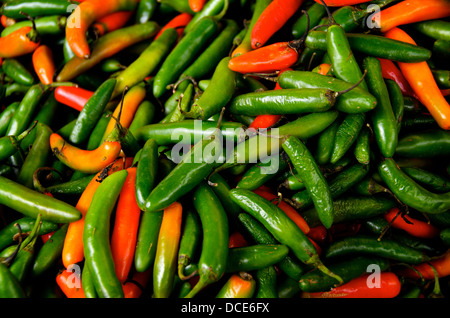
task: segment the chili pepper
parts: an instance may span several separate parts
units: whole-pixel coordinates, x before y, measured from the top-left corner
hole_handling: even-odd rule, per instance
[[[81,278],[79,274],[75,272],[75,273],[70,270],[64,270],[56,276],[56,282],[58,286],[67,298],[86,298],[81,282]]]
[[[325,227],[329,228],[333,222],[332,218],[333,210],[332,198],[329,186],[313,157],[304,144],[297,137],[288,137],[282,146],[288,155],[302,181],[304,181],[306,190],[310,195],[315,207],[317,208],[321,221]]]
[[[238,204],[248,213],[254,217],[263,224],[272,235],[282,244],[288,246],[298,259],[304,263],[320,269],[329,275],[333,276],[340,281],[340,278],[330,271],[321,261],[314,245],[298,227],[280,208],[254,193],[248,190],[235,188],[230,191],[233,199]]]
[[[159,7],[159,3],[155,0],[144,0],[139,2],[137,6],[136,13],[136,18],[135,16],[136,23],[145,23],[151,20],[151,19],[158,8]]]
[[[139,106],[131,123],[129,127],[129,131],[134,135],[135,135],[136,130],[152,123],[155,116],[156,108],[154,104],[148,100],[144,100]]]
[[[422,21],[444,18],[450,16],[450,9],[446,0],[431,0],[426,2],[422,2],[417,0],[405,0],[393,5],[393,6],[384,9],[376,13],[372,16],[372,20],[383,33],[401,25],[409,24]]]
[[[98,187],[92,199],[92,202],[86,214],[85,223],[83,234],[83,241],[86,263],[92,276],[97,291],[100,297],[112,298],[123,297],[123,291],[114,269],[114,264],[109,239],[109,221],[112,211],[128,174],[127,170],[121,170],[107,177]]]
[[[179,202],[175,202],[163,211],[163,218],[159,234],[153,271],[153,296],[156,298],[168,298],[172,291],[175,274],[177,273],[177,257],[181,234],[182,212],[182,206]]]
[[[437,20],[432,20],[424,21],[415,23],[411,26],[416,30],[427,36],[437,40],[441,39],[444,40],[450,40],[450,36],[448,30],[449,22],[444,20]]]
[[[154,39],[155,40],[160,36],[161,36],[164,31],[169,28],[173,28],[176,29],[178,35],[178,39],[182,35],[184,27],[192,20],[192,15],[186,12],[182,12],[173,18],[163,26]]]
[[[400,215],[400,210],[397,208],[393,208],[387,212],[384,216],[386,220],[390,223],[392,227],[396,228],[401,229],[412,235],[416,237],[425,238],[434,238],[439,235],[439,231],[436,227],[429,223],[416,219],[409,217],[406,215]]]
[[[442,192],[444,193],[449,191],[450,183],[448,179],[444,176],[439,175],[431,171],[419,168],[409,167],[402,167],[402,171],[403,171],[417,182],[421,184],[425,187],[433,191],[438,192]]]
[[[409,206],[422,212],[431,214],[436,213],[442,213],[448,209],[448,193],[441,194],[437,194],[425,189],[404,173],[397,165],[395,161],[392,159],[386,159],[379,165],[378,170],[381,177],[388,187],[396,196],[400,201]]]
[[[158,151],[156,142],[152,139],[148,139],[142,149],[137,166],[135,188],[135,197],[137,205],[142,209],[144,207],[145,201],[152,189],[155,183],[157,174],[158,164]]]
[[[379,58],[378,59],[381,65],[382,75],[383,73],[383,78],[392,80],[396,82],[399,86],[403,94],[412,97],[416,97],[416,95],[398,67],[391,60]]]
[[[189,1],[181,0],[162,0],[161,3],[170,6],[176,12],[186,12],[190,14],[194,14],[194,12],[191,8],[189,4]]]
[[[367,0],[328,0],[327,2],[327,6],[334,7],[338,7],[352,5],[360,4],[368,2],[371,2]],[[321,3],[321,1],[319,0],[313,0],[317,2],[317,3]]]
[[[87,265],[84,265],[81,274],[82,288],[85,295],[85,298],[98,298],[98,295],[95,289],[95,287]]]
[[[280,244],[265,227],[258,221],[247,213],[240,213],[238,216],[240,223],[245,231],[250,236],[251,240],[256,242],[258,244]],[[307,270],[306,266],[301,262],[297,260],[297,258],[289,253],[284,259],[280,261],[277,265],[283,272],[293,279],[298,280],[303,273]]]
[[[327,181],[331,196],[334,199],[340,196],[365,177],[368,172],[368,166],[363,164],[357,163],[347,168],[331,180]],[[297,208],[307,208],[313,204],[312,198],[310,195],[308,190],[304,190],[295,194],[291,198]],[[307,182],[305,182],[305,187],[307,186]]]
[[[242,247],[250,246],[249,245],[247,241],[240,232],[236,231],[232,233],[231,232],[229,239],[229,248]]]
[[[30,273],[31,268],[32,269],[35,250],[35,245],[38,237],[41,220],[41,216],[39,213],[35,221],[35,224],[30,234],[21,244],[15,258],[9,267],[9,269],[17,278],[20,283],[23,283]]]
[[[120,193],[117,205],[114,225],[111,238],[111,251],[115,266],[116,275],[121,283],[125,283],[133,263],[137,235],[139,224],[140,213],[141,211],[136,202],[135,191],[136,167],[127,168],[128,175]]]
[[[365,178],[351,189],[352,193],[353,191],[357,194],[363,195],[367,196],[368,194],[369,196],[373,195],[377,193],[383,193],[383,192],[387,193],[391,192],[387,188],[379,184],[372,176],[369,176]]]
[[[380,271],[383,272],[387,270],[389,264],[388,260],[379,257],[363,256],[357,256],[349,259],[337,262],[330,265],[330,269],[338,275],[343,278],[344,284],[368,272],[369,266],[379,266]],[[325,275],[321,272],[317,270],[313,270],[304,274],[299,281],[300,287],[304,292],[326,292],[337,286],[336,281],[332,278]]]
[[[33,76],[23,64],[18,60],[14,58],[8,58],[3,61],[1,67],[5,74],[10,77],[16,82],[20,84],[28,85],[32,85],[35,81]]]
[[[40,37],[34,27],[25,26],[17,30],[12,32],[8,35],[4,37],[0,37],[0,57],[5,58],[13,58],[25,55],[33,52],[40,44]]]
[[[310,31],[310,29],[315,27],[319,24],[322,19],[326,14],[325,7],[320,3],[313,3],[306,11],[306,13],[302,14],[298,19],[293,25],[291,30],[293,37],[297,39],[302,37],[306,32]]]
[[[79,211],[69,204],[60,200],[54,198],[30,189],[18,183],[4,177],[0,177],[0,185],[2,189],[0,199],[0,203],[27,216],[34,217],[41,213],[43,220],[52,221],[59,223],[66,223],[75,221],[79,219],[80,215]]]
[[[420,62],[418,63],[398,63],[399,67],[421,102],[428,110],[435,119],[441,128],[445,129],[449,129],[449,116],[450,108],[448,103],[442,95],[438,87],[431,71],[427,63],[425,62]],[[408,43],[415,44],[414,40],[405,32],[398,28],[394,28],[385,34],[386,37],[403,41]]]
[[[204,17],[214,17],[218,20],[221,20],[226,13],[227,13],[230,2],[229,0],[211,0],[206,2],[201,11],[194,13],[192,11],[193,17],[184,30],[184,34],[188,34],[196,28],[197,23],[201,21]]]
[[[25,292],[22,287],[20,283],[15,276],[14,276],[6,265],[0,262],[0,281],[2,282],[0,292],[0,297],[5,298],[25,298],[26,296]]]
[[[275,33],[279,30],[300,7],[303,3],[303,0],[295,0],[291,1],[275,1],[268,4],[261,14],[251,30],[251,45],[253,49],[263,46],[272,36]]]
[[[197,249],[201,241],[201,234],[202,232],[200,220],[197,212],[193,209],[189,209],[184,213],[185,215],[183,222],[182,234],[180,240],[178,254],[177,270],[178,276],[181,280],[185,280],[189,279],[193,275],[186,275],[185,272],[186,267],[192,263],[197,255]]]
[[[32,60],[34,69],[40,80],[44,85],[48,85],[53,82],[53,78],[55,71],[55,67],[53,58],[53,54],[49,46],[44,45],[40,45],[32,54]]]
[[[439,87],[439,88],[443,88],[448,89],[450,86],[450,76],[449,74],[450,72],[446,70],[432,70],[433,75]]]
[[[371,148],[370,150],[371,142],[371,138],[372,136],[371,131],[367,126],[362,128],[359,134],[355,143],[354,152],[355,157],[359,163],[366,165],[368,165],[370,162]]]
[[[85,188],[78,201],[76,205],[76,208],[82,216],[78,221],[70,223],[66,236],[62,253],[62,257],[63,265],[67,268],[71,265],[80,262],[84,259],[83,235],[85,222],[85,217],[92,200],[94,194],[105,177],[117,171],[128,168],[132,160],[127,159],[123,160],[117,160],[112,164],[96,174]]]
[[[56,100],[61,103],[77,110],[81,111],[86,103],[89,99],[95,93],[91,91],[84,89],[80,87],[72,86],[60,86],[54,89],[54,93]]]
[[[51,128],[45,124],[38,122],[36,126],[36,137],[33,143],[32,147],[28,153],[19,171],[17,178],[17,182],[22,184],[29,188],[33,188],[33,175],[36,169],[45,165],[48,160],[48,157],[51,152],[50,149],[49,138],[52,133]]]
[[[184,298],[192,298],[207,286],[219,280],[225,274],[228,254],[229,228],[226,213],[222,205],[212,189],[204,182],[201,182],[196,188],[194,192],[193,203],[195,208],[199,215],[202,229],[202,243],[200,257],[198,263],[198,269],[199,279],[190,292]]]
[[[397,148],[396,153],[402,156],[407,157],[427,158],[436,157],[443,157],[449,155],[447,150],[450,136],[448,132],[438,129],[430,129],[432,130],[415,133],[417,132],[412,132],[403,136],[399,141]]]
[[[4,137],[9,124],[9,122],[13,116],[20,102],[12,102],[12,103],[5,107],[3,111],[1,112],[0,117],[0,136]]]
[[[189,83],[182,95],[180,95],[179,103],[177,107],[163,119],[160,123],[175,122],[180,121],[185,119],[186,115],[189,111],[193,102],[193,100],[198,98],[198,93],[195,93],[194,83]]]
[[[431,56],[431,51],[423,47],[417,46],[397,40],[387,38],[383,36],[366,34],[352,33],[347,33],[346,36],[351,49],[356,52],[368,55],[372,57],[381,58],[393,61],[405,62],[409,63],[427,61]],[[327,50],[327,32],[323,31],[310,31],[305,40],[305,45],[313,49]]]
[[[127,86],[130,87],[138,83],[154,71],[155,71],[163,59],[168,55],[170,51],[176,44],[177,36],[175,29],[169,28],[168,30],[164,31],[158,39],[155,38],[146,49],[142,52],[140,56],[115,78],[117,81],[113,96],[116,96],[121,93]]]
[[[231,52],[231,57],[235,57],[253,50],[251,42],[252,29],[258,20],[262,13],[267,7],[271,1],[265,0],[260,0],[255,2],[255,5],[250,22],[246,29],[244,37],[241,43]]]
[[[373,111],[371,115],[372,123],[372,128],[374,132],[375,139],[377,143],[381,153],[385,157],[392,157],[395,153],[398,142],[398,124],[393,111],[388,89],[382,77],[381,65],[377,59],[372,57],[366,57],[363,62],[363,66],[367,72],[367,82],[369,87],[369,91],[377,98],[377,106]]]
[[[279,76],[277,81],[283,89],[304,89],[302,88],[317,89],[319,88],[332,90],[336,92],[347,91],[343,94],[340,94],[336,99],[336,103],[334,107],[341,112],[350,113],[357,113],[370,111],[377,106],[377,101],[373,95],[359,87],[352,88],[352,84],[336,78],[311,72],[299,71],[286,71]]]
[[[184,90],[188,84],[188,81],[182,81],[183,79],[190,78],[198,80],[214,72],[215,68],[221,60],[227,56],[232,44],[232,39],[238,31],[238,25],[234,20],[228,19],[224,19],[222,22],[223,26],[220,32],[210,45],[204,49],[202,53],[195,59],[190,66],[185,69],[179,77],[177,90]]]
[[[256,283],[256,289],[254,297],[257,298],[278,298],[278,295],[276,287],[277,285],[277,272],[274,266],[267,266],[267,267],[256,271],[255,277]]]
[[[219,26],[217,19],[210,17],[206,17],[200,20],[193,30],[185,35],[171,51],[165,59],[155,76],[153,86],[153,94],[156,98],[160,98],[166,91],[168,85],[176,81],[176,80],[187,66],[194,61],[196,56],[205,49],[207,42],[218,32]]]
[[[201,10],[206,2],[206,0],[189,0],[189,5],[192,10],[192,11],[197,12],[201,11]]]
[[[66,27],[66,37],[69,44],[76,56],[83,59],[89,59],[91,54],[86,37],[86,33],[89,27],[96,21],[118,11],[133,11],[137,5],[137,1],[132,0],[128,1],[115,1],[111,2],[106,5],[101,5],[93,1],[83,1],[71,14],[68,18],[68,24]]]
[[[387,78],[385,81],[387,88],[393,111],[397,126],[397,139],[400,132],[401,128],[403,124],[404,115],[405,111],[403,94],[399,85],[394,81]],[[397,144],[398,146],[398,139]]]
[[[380,240],[372,236],[356,235],[358,236],[350,236],[331,243],[324,251],[324,257],[327,259],[331,259],[339,256],[355,254],[372,255],[378,256],[397,261],[404,262],[410,264],[419,264],[430,259],[430,258],[421,251],[403,244],[396,241],[384,238]]]
[[[155,213],[143,213],[141,221],[140,221],[137,239],[134,264],[137,271],[139,272],[143,272],[147,270],[152,266],[155,259],[157,242],[159,232],[162,221],[163,215],[163,210]]]
[[[336,287],[329,291],[313,293],[302,293],[302,298],[395,298],[401,292],[401,283],[398,277],[394,273],[388,272],[380,272],[379,287],[375,288],[369,287],[368,280],[370,281],[370,274],[365,274],[352,280],[346,284]]]
[[[71,80],[84,73],[100,63],[103,60],[115,55],[116,54],[126,48],[141,41],[148,39],[155,35],[159,28],[155,21],[151,21],[146,23],[127,26],[123,28],[110,32],[99,38],[90,55],[89,59],[85,59],[74,55],[63,67],[57,76],[55,80],[59,82]]]
[[[231,276],[218,292],[215,298],[252,298],[255,292],[256,286],[256,282],[252,275],[246,272],[241,272],[230,275]]]
[[[364,197],[360,196],[349,195],[335,200],[333,204],[334,208],[334,223],[338,223],[362,219],[366,219],[383,214],[396,205],[394,200],[377,195],[368,196]],[[315,227],[321,225],[317,212],[313,207],[300,213],[310,227]]]
[[[260,245],[253,245],[241,247],[230,248],[227,260],[226,272],[231,273],[243,271],[249,271],[258,270],[277,263],[284,259],[290,250],[284,245],[279,244],[275,245],[262,244]]]
[[[28,129],[16,137],[16,136],[12,135],[4,136],[0,138],[0,148],[2,152],[1,157],[0,155],[0,160],[3,161],[9,158],[15,154],[19,151],[20,151],[20,144],[30,132],[34,127],[36,125],[34,125]]]
[[[80,3],[75,1],[74,2],[68,1],[50,0],[43,3],[33,1],[21,0],[19,1],[9,2],[4,4],[1,9],[1,13],[6,16],[15,19],[22,19],[23,17],[22,12],[32,17],[46,16],[53,15],[67,15],[67,14],[72,6]]]
[[[114,31],[119,29],[125,26],[132,15],[134,11],[118,11],[107,15],[99,19],[93,23],[90,27],[93,31],[97,38],[98,37],[102,36],[106,33]]]
[[[58,35],[64,32],[66,24],[67,17],[62,15],[52,15],[46,16],[38,17],[34,19],[36,30],[41,37],[52,35]],[[0,36],[4,37],[12,32],[17,30],[25,26],[30,27],[33,25],[31,21],[27,20],[19,21],[3,29]]]
[[[57,260],[60,259],[63,247],[64,241],[65,236],[69,225],[64,223],[58,230],[53,233],[50,239],[46,241],[37,254],[33,264],[32,273],[33,277],[37,277],[41,275],[49,269],[52,265],[56,264]]]

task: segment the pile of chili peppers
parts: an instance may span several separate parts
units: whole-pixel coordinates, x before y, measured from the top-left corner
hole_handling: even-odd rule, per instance
[[[0,80],[0,298],[444,298],[450,296],[450,68],[450,1],[446,0],[104,0],[1,0]]]

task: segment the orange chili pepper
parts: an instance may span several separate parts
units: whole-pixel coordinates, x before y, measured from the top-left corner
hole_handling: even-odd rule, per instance
[[[240,273],[235,273],[230,276],[216,296],[216,298],[251,298],[255,292],[256,286],[256,282],[250,273],[244,272],[238,272]]]
[[[410,217],[406,215],[402,217],[399,213],[401,211],[397,208],[391,208],[388,212],[384,214],[384,218],[390,223],[392,227],[403,230],[413,236],[421,238],[429,239],[434,238],[438,236],[440,232],[438,228],[429,223],[419,220]]]
[[[81,111],[86,103],[89,99],[94,93],[93,91],[87,90],[80,87],[72,86],[59,86],[54,90],[55,99],[59,102],[63,104],[73,108],[79,111]]]
[[[86,59],[90,57],[90,50],[88,42],[87,43],[86,33],[91,25],[97,21],[113,13],[120,11],[130,11],[134,10],[138,2],[137,0],[116,0],[104,1],[86,0],[78,5],[68,18],[66,28],[66,38],[70,47],[76,56]]]
[[[344,284],[325,292],[303,292],[301,296],[303,298],[394,298],[400,293],[401,287],[401,283],[397,276],[391,272],[381,272],[379,278],[379,286],[375,286],[376,282],[372,282],[370,278],[370,274],[365,274]]]
[[[400,69],[395,65],[393,61],[385,59],[379,58],[378,59],[380,62],[382,74],[383,78],[392,80],[396,82],[399,86],[403,94],[418,99],[408,82],[403,75]]]
[[[81,279],[80,275],[71,271],[65,270],[56,276],[56,283],[67,298],[86,298],[85,294],[82,288]]]
[[[190,0],[188,1],[190,8],[193,10],[191,11],[197,12],[201,11],[201,10],[206,2],[206,0]]]
[[[169,28],[173,28],[177,29],[178,35],[181,36],[183,32],[185,26],[191,21],[193,17],[191,14],[184,12],[176,16],[172,19],[166,24],[165,24],[157,34],[154,39],[156,40],[165,30]]]
[[[291,220],[295,222],[300,229],[306,234],[310,231],[310,227],[309,226],[302,216],[290,205],[284,201],[281,200],[278,204],[278,202],[274,201],[279,198],[274,194],[266,191],[262,191],[258,189],[257,189],[253,191],[253,192],[270,201],[278,205],[278,207],[282,209]]]
[[[135,190],[136,167],[131,167],[127,169],[128,175],[122,188],[118,201],[116,211],[114,226],[111,238],[111,249],[113,258],[115,265],[115,271],[120,282],[125,283],[133,263],[138,230],[141,211],[136,201]]]
[[[240,232],[236,231],[232,233],[229,238],[229,248],[239,247],[248,246],[248,242],[245,239]]]
[[[12,58],[24,55],[31,53],[39,46],[40,42],[40,38],[38,34],[34,28],[27,26],[21,28],[12,32],[6,36],[0,38],[0,57],[5,58]]]
[[[422,62],[416,63],[398,63],[400,70],[410,85],[417,96],[419,101],[425,106],[441,128],[446,130],[450,129],[450,106],[449,104],[442,94],[426,61]],[[394,28],[385,33],[385,37],[397,40],[416,45],[415,41],[404,31],[398,28]]]
[[[67,268],[72,264],[80,262],[84,259],[83,236],[83,232],[85,220],[85,216],[90,205],[95,192],[105,175],[109,175],[117,171],[128,168],[132,163],[132,158],[125,158],[125,162],[121,159],[116,161],[106,170],[98,172],[94,178],[90,182],[85,189],[77,202],[76,207],[81,212],[82,218],[69,224],[64,243],[62,253],[62,259],[63,265]]]
[[[0,22],[3,27],[5,28],[12,25],[16,22],[15,20],[4,15],[3,14],[0,18]]]
[[[304,2],[304,0],[274,0],[263,11],[253,27],[251,34],[251,45],[253,49],[261,47],[279,30],[284,26],[287,21],[291,18]]]
[[[40,45],[32,54],[32,61],[34,69],[39,78],[41,82],[45,85],[51,84],[53,82],[53,78],[55,71],[55,67],[54,63],[52,50],[48,46],[44,45]]]
[[[131,279],[126,281],[122,286],[122,287],[124,294],[124,298],[138,298],[140,297],[150,278],[151,274],[151,269],[149,269],[143,272],[139,272],[135,271],[132,276]]]
[[[435,279],[436,275],[440,278],[446,277],[450,275],[450,250],[447,250],[443,255],[428,262],[417,265],[413,265],[414,270],[410,268],[405,269],[396,271],[398,275],[415,279],[419,279],[422,277],[426,280],[431,280]],[[433,269],[433,267],[436,271],[436,274]],[[416,273],[417,270],[420,274]]]
[[[127,24],[133,13],[133,11],[119,11],[108,15],[100,19],[93,23],[92,28],[97,36],[101,36],[108,32],[110,32],[121,28]]]
[[[123,104],[119,103],[116,108],[108,124],[102,139],[108,138],[107,137],[111,132],[114,128],[116,124],[116,119],[120,119],[119,120],[120,125],[124,128],[129,128],[133,119],[137,109],[146,96],[146,91],[144,87],[139,85],[135,85],[126,93],[123,100]]]
[[[417,22],[428,20],[444,18],[450,16],[450,6],[448,0],[404,0],[378,12],[373,15],[373,23],[379,23],[379,27],[383,33],[388,31],[398,26],[410,24]]]
[[[327,75],[330,70],[332,66],[332,65],[327,63],[323,63],[318,66],[318,73],[322,75]]]

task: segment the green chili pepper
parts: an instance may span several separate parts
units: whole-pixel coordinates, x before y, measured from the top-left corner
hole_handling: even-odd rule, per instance
[[[13,102],[7,106],[0,114],[0,135],[2,138],[5,134],[7,130],[9,123],[15,112],[17,108],[20,103],[18,102]]]
[[[105,298],[118,298],[123,297],[123,293],[122,286],[117,277],[114,268],[114,263],[112,257],[111,248],[109,243],[110,227],[110,216],[122,187],[123,184],[128,174],[126,170],[122,170],[114,173],[107,177],[100,185],[96,191],[85,217],[85,225],[83,233],[83,241],[85,256],[85,260],[93,279],[96,290],[100,297]]]
[[[397,135],[399,134],[402,126],[405,110],[405,104],[402,92],[399,85],[395,81],[388,79],[384,79],[388,90],[389,96],[396,121],[397,125]]]
[[[367,196],[371,196],[377,193],[390,193],[390,190],[383,186],[378,183],[375,180],[372,176],[368,176],[354,186],[351,190],[353,192],[360,195]]]
[[[44,192],[51,193],[57,195],[81,195],[86,187],[96,174],[90,174],[92,175],[87,175],[77,179],[57,184],[42,188],[43,189],[36,188],[36,184],[34,185],[37,190]]]
[[[366,126],[361,129],[360,133],[357,138],[355,143],[354,152],[355,157],[359,163],[366,165],[370,164],[371,150],[371,136],[372,138],[371,129],[367,126]]]
[[[417,158],[426,158],[445,157],[450,155],[450,132],[439,129],[431,129],[433,130],[418,132],[416,131],[402,136],[399,140],[396,150],[396,154],[404,157]]]
[[[347,33],[346,35],[350,46],[353,51],[374,57],[383,58],[399,62],[412,63],[422,62],[431,58],[431,51],[423,47],[399,41],[376,35],[355,33]],[[310,31],[305,41],[305,45],[316,50],[327,50],[327,32],[323,31]]]
[[[20,84],[27,85],[31,85],[35,83],[35,79],[29,70],[18,60],[14,58],[9,58],[4,60],[1,66],[5,74],[11,78],[16,82]]]
[[[34,142],[32,147],[28,153],[19,172],[19,174],[16,181],[22,184],[29,188],[33,188],[33,176],[35,171],[46,164],[51,153],[50,144],[49,139],[51,134],[53,133],[50,127],[45,124],[38,122],[36,126],[36,138]]]
[[[380,62],[375,57],[366,57],[363,62],[363,66],[367,72],[367,77],[366,75],[369,90],[377,99],[377,107],[371,112],[372,126],[375,138],[381,153],[385,157],[391,157],[394,155],[398,141],[398,124],[394,114],[390,99],[389,92],[382,75],[381,66]]]
[[[281,87],[285,89],[299,88],[316,88],[329,89],[336,92],[347,91],[347,92],[338,96],[336,100],[335,108],[340,111],[346,113],[354,113],[367,112],[377,107],[377,101],[375,97],[367,91],[360,87],[356,87],[350,90],[349,89],[353,86],[350,82],[336,78],[312,72],[300,71],[286,71],[279,75],[277,81]]]
[[[298,280],[293,279],[290,277],[286,277],[281,281],[277,287],[277,290],[278,298],[286,299],[289,298],[293,298],[298,295],[301,291],[300,287],[299,286]]]
[[[90,273],[89,268],[86,264],[85,266],[84,264],[81,276],[82,282],[82,287],[85,294],[86,298],[98,298],[98,295],[96,289],[95,291],[95,286],[92,277]]]
[[[197,212],[193,209],[188,209],[185,214],[183,222],[183,227],[182,234],[179,247],[178,256],[178,275],[180,279],[185,280],[191,277],[191,275],[187,276],[185,272],[186,267],[191,264],[196,256],[197,256],[198,248],[200,244],[202,236],[202,230],[200,220]]]
[[[212,0],[205,3],[201,11],[197,12],[193,17],[184,30],[184,34],[190,33],[197,28],[197,25],[206,17],[208,18],[213,17],[219,21],[228,10],[229,2],[234,0]]]
[[[204,91],[197,101],[194,102],[191,109],[185,116],[191,118],[199,118],[205,121],[215,114],[220,113],[221,109],[226,106],[236,92],[236,83],[237,73],[228,68],[228,63],[231,58],[229,57],[225,57],[220,61],[215,70],[208,88]]]
[[[0,280],[2,283],[0,289],[0,298],[26,298],[26,294],[18,280],[6,265],[0,262]]]
[[[438,70],[434,69],[433,71],[432,69],[432,73],[436,82],[441,89],[446,89],[450,88],[450,71],[446,70]]]
[[[156,74],[153,85],[153,94],[156,98],[160,98],[166,91],[168,85],[173,84],[178,78],[187,66],[194,61],[196,56],[206,47],[206,43],[216,34],[219,28],[219,25],[216,19],[211,17],[205,17],[199,21],[199,24],[195,26],[195,28],[179,41],[166,58]]]
[[[32,273],[33,277],[37,277],[41,275],[48,270],[51,266],[55,265],[57,261],[61,256],[62,251],[64,243],[65,236],[68,228],[68,224],[63,224],[44,244],[39,250],[37,254],[33,264]]]
[[[334,146],[335,137],[340,124],[340,118],[338,118],[330,124],[327,128],[320,133],[318,137],[317,142],[316,152],[314,156],[316,160],[319,165],[323,165],[329,163],[330,161]]]
[[[336,199],[364,178],[367,174],[369,170],[368,166],[363,164],[357,163],[347,168],[341,172],[335,177],[331,180],[327,181],[331,196],[332,199]],[[294,203],[297,209],[310,207],[313,203],[313,199],[310,194],[310,191],[308,191],[308,182],[304,181],[306,189],[293,195],[291,199]],[[305,180],[301,176],[305,177],[304,174],[300,174],[301,180]]]
[[[290,249],[284,245],[278,244],[274,245],[264,244],[259,245],[252,245],[248,246],[231,248],[228,255],[226,268],[226,272],[231,273],[242,271],[250,271],[262,269],[268,266],[273,265],[278,263],[286,257]]]
[[[126,87],[130,87],[144,80],[148,76],[154,72],[160,64],[167,56],[176,44],[178,37],[177,31],[173,28],[169,28],[162,33],[161,36],[151,42],[146,49],[142,52],[138,58],[134,60],[131,64],[116,77],[117,82],[114,90],[113,97],[117,96],[122,93]]]
[[[158,1],[156,0],[144,0],[140,1],[137,7],[136,15],[135,19],[136,23],[145,23],[151,20],[155,13],[159,5]]]
[[[410,264],[419,264],[428,261],[429,257],[422,252],[393,240],[386,239],[378,240],[377,237],[359,235],[355,236],[347,237],[331,243],[324,251],[324,257],[327,259],[335,258],[339,256],[345,256],[357,254],[379,256],[388,259],[403,262]]]
[[[295,137],[288,137],[282,146],[289,157],[300,178],[305,184],[305,188],[318,212],[323,225],[327,228],[329,228],[333,222],[333,202],[330,188],[323,174],[318,167],[317,163],[308,149],[301,140]]]
[[[143,272],[149,269],[152,265],[154,261],[156,253],[156,248],[159,231],[162,221],[163,211],[153,213],[143,213],[140,223],[138,232],[136,248],[135,255],[135,267],[138,272]]]
[[[155,116],[156,110],[156,108],[154,104],[148,100],[144,100],[139,106],[131,123],[129,127],[129,131],[135,135],[136,135],[136,130],[152,123]]]
[[[34,127],[34,124],[33,126],[26,130],[16,137],[15,135],[4,136],[0,138],[0,153],[1,153],[0,157],[0,161],[3,161],[9,158],[21,150],[20,145],[21,143]]]
[[[277,285],[277,273],[275,267],[271,265],[256,271],[255,279],[257,283],[256,290],[255,298],[278,298],[278,295],[276,287]]]
[[[254,193],[248,190],[235,188],[230,191],[233,199],[236,203],[240,205],[242,209],[262,223],[267,230],[282,244],[286,245],[294,254],[299,260],[308,265],[318,268],[327,274],[337,278],[340,282],[340,278],[333,273],[322,263],[315,247],[298,226],[276,205]]]
[[[343,282],[346,283],[353,279],[370,272],[373,271],[374,267],[378,270],[385,271],[389,264],[388,260],[383,258],[366,256],[357,256],[347,260],[343,260],[334,264],[330,264],[329,268],[343,279]],[[299,282],[301,290],[307,292],[321,292],[328,291],[337,285],[337,281],[331,277],[328,276],[317,270],[313,270],[302,276]]]
[[[310,29],[317,26],[326,14],[326,9],[322,4],[318,3],[314,3],[306,10],[306,14],[302,14],[293,25],[291,31],[294,38],[299,39],[307,32],[309,33],[308,26]]]
[[[177,107],[172,110],[160,123],[175,122],[181,121],[185,119],[186,115],[191,108],[194,98],[198,94],[195,94],[195,89],[193,83],[189,83],[184,92],[180,95]]]
[[[412,24],[413,29],[418,31],[423,34],[436,40],[443,40],[450,41],[450,22],[443,20],[429,20],[425,21],[419,22]]]
[[[33,17],[55,15],[69,15],[72,11],[69,9],[74,9],[78,2],[74,1],[49,0],[45,2],[40,2],[25,0],[18,0],[14,1],[10,1],[2,6],[1,10],[1,14],[14,19],[23,19],[24,17],[23,13]]]
[[[79,144],[87,140],[96,124],[102,115],[108,102],[109,102],[116,83],[116,79],[112,78],[105,81],[94,93],[88,100],[79,114],[69,138],[72,144]]]
[[[412,167],[403,167],[402,170],[410,177],[420,184],[434,192],[441,192],[445,193],[450,191],[450,180],[444,176],[425,169]]]
[[[219,280],[224,274],[226,270],[229,240],[229,230],[227,216],[225,210],[214,192],[205,182],[201,182],[194,191],[193,202],[195,208],[199,215],[202,229],[202,243],[200,257],[198,263],[198,268],[199,280],[189,293],[184,298],[192,298],[207,286]]]
[[[63,33],[66,27],[67,17],[62,15],[50,15],[48,16],[44,16],[36,18],[34,22],[36,30],[41,36],[58,35]],[[27,19],[23,21],[18,21],[12,25],[9,26],[3,29],[0,36],[4,37],[13,32],[23,27],[27,26],[32,27],[33,23]]]
[[[145,201],[152,190],[155,184],[156,179],[158,170],[158,150],[157,145],[154,139],[149,139],[145,144],[141,151],[137,165],[136,176],[135,189],[136,201],[139,207],[143,210],[145,206]]]

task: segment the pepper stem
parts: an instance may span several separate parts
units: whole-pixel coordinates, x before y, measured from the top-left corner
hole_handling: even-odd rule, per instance
[[[302,10],[302,12],[307,18],[307,26],[306,30],[300,39],[291,41],[288,44],[288,46],[296,50],[297,51],[299,51],[304,43],[308,34],[310,27],[310,18],[308,13],[304,10]]]

